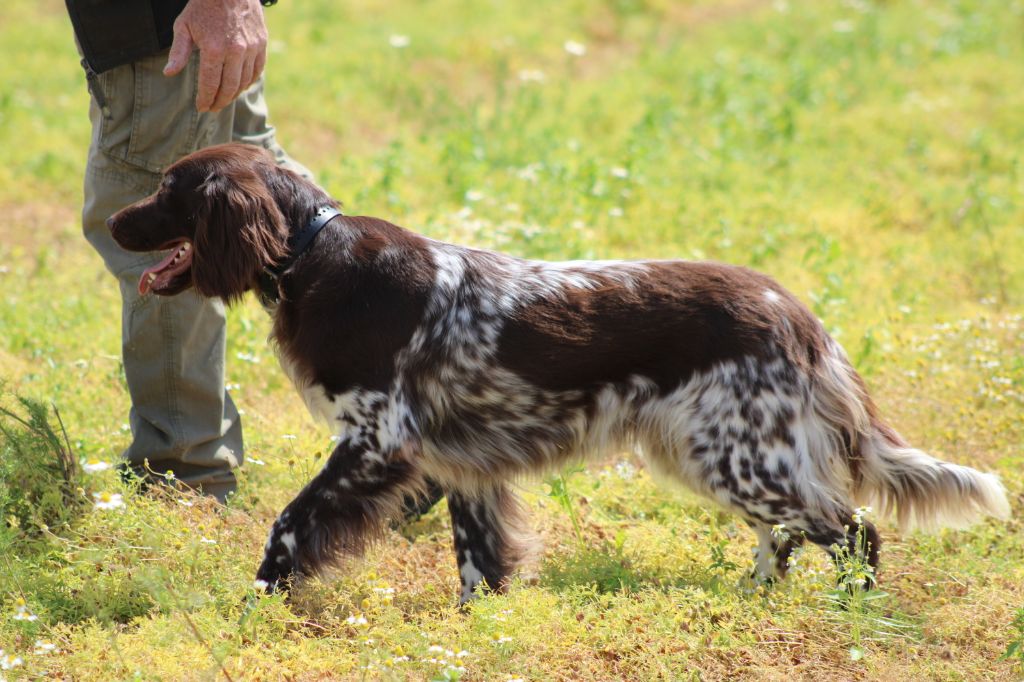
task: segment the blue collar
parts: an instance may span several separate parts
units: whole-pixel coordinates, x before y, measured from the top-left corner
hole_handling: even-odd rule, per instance
[[[281,276],[310,245],[319,232],[335,217],[342,215],[341,211],[331,206],[324,206],[319,209],[305,226],[296,233],[291,234],[288,239],[288,255],[284,261],[268,267],[263,270],[260,276],[259,282],[261,293],[261,298],[264,304],[277,304],[280,299],[279,281]]]

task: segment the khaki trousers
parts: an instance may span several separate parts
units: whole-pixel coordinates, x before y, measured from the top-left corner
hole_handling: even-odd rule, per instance
[[[195,52],[186,70],[173,78],[162,75],[167,52],[102,73],[90,85],[92,134],[84,183],[83,232],[119,283],[122,301],[122,348],[125,375],[132,405],[128,418],[133,439],[123,456],[141,477],[173,471],[177,480],[224,500],[235,487],[233,469],[244,462],[241,418],[225,387],[225,313],[222,301],[199,298],[191,289],[173,297],[139,296],[137,287],[142,271],[159,261],[159,255],[124,252],[112,239],[104,222],[111,214],[155,191],[164,168],[181,157],[206,146],[232,141],[259,145],[273,152],[280,163],[309,177],[309,171],[292,161],[275,141],[274,128],[268,124],[262,79],[219,113],[198,113],[195,108],[199,56]]]

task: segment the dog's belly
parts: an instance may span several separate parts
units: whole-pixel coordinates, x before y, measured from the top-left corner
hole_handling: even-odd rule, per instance
[[[431,401],[422,433],[424,468],[433,478],[457,487],[485,485],[490,481],[557,470],[568,462],[630,448],[635,445],[639,412],[657,399],[653,382],[637,377],[623,385],[607,385],[588,391],[548,391],[526,383],[507,372],[496,368],[489,372],[485,389],[473,382],[473,391],[457,382],[449,382],[442,400]]]
[[[747,358],[720,363],[666,391],[650,379],[635,376],[625,384],[608,384],[592,391],[552,392],[519,383],[517,392],[501,393],[492,381],[489,391],[455,401],[449,392],[446,412],[433,420],[423,434],[423,471],[445,485],[459,489],[484,487],[498,480],[553,471],[571,461],[627,450],[639,451],[656,477],[714,500],[725,507],[758,518],[776,517],[793,506],[795,498],[814,499],[814,492],[802,490],[805,480],[817,479],[836,469],[821,444],[831,437],[817,419],[809,419],[805,376],[782,359]],[[501,370],[490,377],[502,379]]]

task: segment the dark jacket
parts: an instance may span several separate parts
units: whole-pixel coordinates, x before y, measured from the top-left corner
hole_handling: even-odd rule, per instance
[[[83,66],[95,73],[101,73],[112,68],[154,55],[170,47],[173,39],[173,22],[187,4],[186,0],[84,0],[65,0],[76,36],[84,57]]]

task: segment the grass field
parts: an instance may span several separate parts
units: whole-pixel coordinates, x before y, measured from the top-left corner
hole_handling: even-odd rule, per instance
[[[844,344],[888,417],[914,444],[940,457],[1000,473],[1018,514],[1024,501],[1024,6],[1022,0],[687,0],[487,1],[284,0],[266,13],[272,31],[267,93],[280,139],[351,212],[384,217],[437,238],[540,258],[709,258],[752,266],[773,275],[810,305]],[[670,680],[1022,679],[1024,659],[1013,647],[1024,639],[1024,528],[1019,518],[930,535],[901,535],[883,521],[881,590],[851,601],[836,595],[834,569],[815,548],[803,552],[787,582],[767,590],[747,580],[754,535],[736,518],[656,485],[628,452],[559,478],[521,484],[546,550],[534,570],[503,596],[488,596],[459,613],[448,517],[443,504],[331,579],[306,583],[287,601],[250,590],[266,531],[278,511],[316,470],[331,443],[306,414],[267,346],[268,319],[253,299],[231,310],[228,377],[244,417],[248,454],[238,495],[226,509],[183,495],[140,495],[121,485],[112,471],[77,474],[63,497],[53,443],[0,416],[0,678],[86,680],[273,679]],[[16,395],[59,407],[72,459],[115,461],[128,442],[116,284],[80,235],[81,180],[88,139],[87,95],[62,2],[13,0],[0,13],[0,354],[1,407],[25,417]],[[122,494],[123,508],[94,509],[92,493]]]

